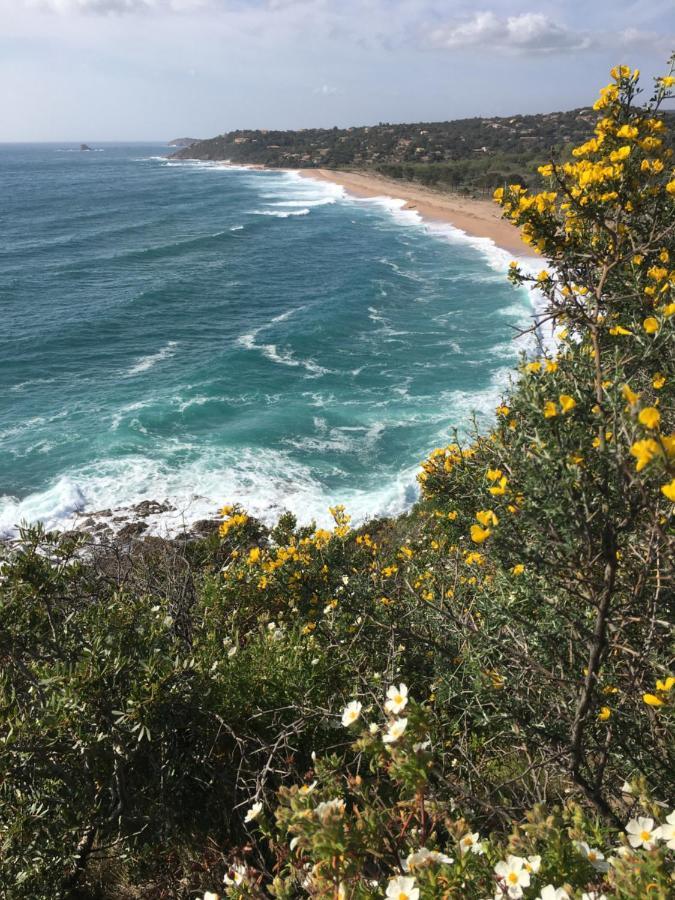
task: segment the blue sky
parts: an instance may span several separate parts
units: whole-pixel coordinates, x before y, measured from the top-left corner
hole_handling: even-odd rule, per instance
[[[241,127],[291,128],[443,119],[566,109],[591,102],[611,66],[619,62],[639,67],[647,77],[664,73],[667,58],[675,46],[675,0],[556,0],[551,2],[484,0],[0,0],[0,141],[63,140],[83,141],[165,139],[183,135],[202,137]]]

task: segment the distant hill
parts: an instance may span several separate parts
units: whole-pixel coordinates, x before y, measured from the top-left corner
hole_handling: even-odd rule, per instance
[[[168,144],[169,147],[184,148],[188,147],[194,144],[199,142],[199,139],[192,138],[188,138],[184,137],[171,140]]]
[[[179,150],[174,157],[256,164],[274,167],[374,170],[386,176],[420,182],[431,186],[477,194],[487,193],[507,181],[536,184],[539,180],[536,167],[554,151],[564,154],[573,145],[583,142],[591,136],[599,114],[589,106],[569,111],[506,117],[474,118],[432,123],[395,124],[381,123],[375,126],[291,131],[249,130],[232,131],[207,140],[201,140]]]

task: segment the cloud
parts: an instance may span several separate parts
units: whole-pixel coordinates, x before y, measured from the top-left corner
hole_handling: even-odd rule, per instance
[[[578,51],[590,48],[593,43],[587,34],[573,31],[555,22],[543,14],[531,12],[505,18],[501,18],[491,11],[477,13],[470,19],[433,28],[427,37],[432,46],[448,49],[463,49],[482,46],[490,49],[517,52],[555,53],[570,50]]]

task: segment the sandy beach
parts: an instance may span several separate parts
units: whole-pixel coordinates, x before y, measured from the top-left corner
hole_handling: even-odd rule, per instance
[[[490,200],[477,200],[443,193],[408,182],[390,179],[374,174],[365,174],[322,169],[298,170],[301,176],[340,184],[350,194],[361,197],[387,196],[405,200],[407,209],[415,209],[424,219],[449,223],[473,236],[490,238],[496,245],[517,255],[532,255],[532,249],[522,242],[516,227],[502,219],[498,206]]]

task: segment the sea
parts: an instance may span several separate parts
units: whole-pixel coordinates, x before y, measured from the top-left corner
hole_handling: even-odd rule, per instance
[[[284,172],[167,159],[168,147],[159,144],[98,144],[90,153],[68,144],[0,145],[0,536],[11,536],[22,522],[42,521],[49,528],[68,528],[83,512],[128,507],[145,499],[169,502],[173,509],[150,522],[154,531],[170,534],[194,520],[212,517],[224,503],[237,503],[269,523],[288,510],[302,522],[326,523],[330,506],[342,502],[355,521],[402,512],[416,500],[419,462],[435,447],[489,426],[516,362],[531,338],[517,336],[532,323],[538,301],[527,289],[512,287],[504,276],[512,256],[486,239],[470,237],[449,225],[426,223],[398,199],[356,199],[335,185]]]

